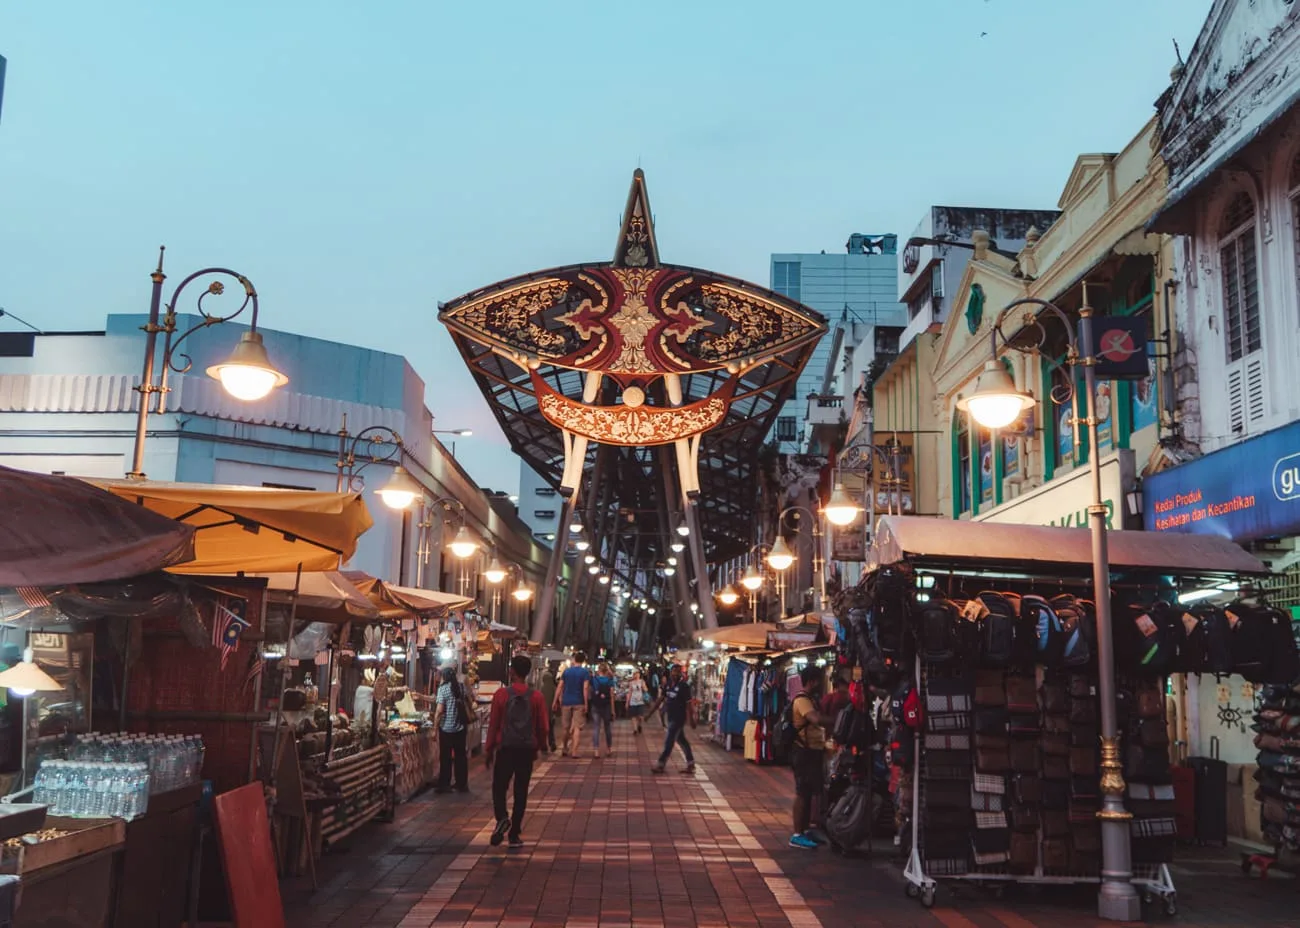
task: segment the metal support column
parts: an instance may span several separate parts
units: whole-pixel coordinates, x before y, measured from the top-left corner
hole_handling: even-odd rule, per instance
[[[561,522],[551,554],[544,583],[539,595],[530,636],[533,640],[543,644],[547,643],[551,628],[551,618],[568,540],[568,525],[577,504],[577,495],[576,491],[567,495],[561,508]]]
[[[718,625],[711,584],[709,580],[696,499],[688,499],[684,508],[685,521],[689,531],[688,543],[697,583],[696,591],[704,629],[716,629]]]

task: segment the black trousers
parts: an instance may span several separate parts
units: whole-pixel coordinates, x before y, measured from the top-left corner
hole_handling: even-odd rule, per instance
[[[495,820],[500,821],[509,817],[511,823],[510,836],[520,835],[523,819],[526,811],[528,790],[533,766],[533,752],[532,748],[502,747],[497,752],[494,762],[492,790]],[[507,790],[513,779],[513,810],[507,817]]]
[[[450,788],[454,764],[455,784],[456,789],[467,789],[468,761],[466,745],[467,729],[462,729],[457,732],[438,731],[439,740],[440,760],[438,783],[438,788],[445,790]]]

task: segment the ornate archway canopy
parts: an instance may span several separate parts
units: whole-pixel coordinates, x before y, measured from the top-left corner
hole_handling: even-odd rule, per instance
[[[441,305],[439,319],[447,326],[517,455],[566,493],[608,482],[610,503],[623,517],[621,532],[636,531],[638,558],[649,565],[663,563],[672,526],[662,524],[665,514],[680,510],[680,500],[666,500],[662,468],[673,467],[671,483],[697,502],[705,557],[709,562],[733,557],[747,549],[756,497],[759,452],[781,406],[791,397],[798,377],[827,326],[821,315],[782,295],[735,278],[695,268],[661,263],[642,171],[635,172],[612,262],[571,265],[504,280]],[[599,446],[611,449],[602,459],[601,473],[595,473]]]

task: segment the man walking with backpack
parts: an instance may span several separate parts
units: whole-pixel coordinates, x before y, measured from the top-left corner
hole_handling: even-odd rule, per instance
[[[800,673],[803,690],[793,698],[790,709],[793,739],[790,761],[794,777],[795,795],[792,812],[793,830],[788,846],[804,849],[816,849],[820,843],[810,834],[813,809],[822,797],[824,782],[824,762],[826,738],[822,715],[818,710],[818,703],[824,691],[824,672],[817,667],[808,666]]]
[[[493,771],[492,792],[496,824],[489,840],[496,847],[508,836],[509,848],[523,847],[521,830],[533,765],[538,753],[546,749],[549,727],[546,705],[541,693],[529,687],[527,680],[531,670],[531,661],[527,656],[517,655],[510,661],[511,684],[496,691],[492,701],[485,755],[487,768]],[[513,779],[513,812],[507,817],[506,793]]]
[[[651,773],[662,774],[675,746],[680,744],[687,762],[681,773],[688,775],[695,773],[695,764],[692,749],[684,733],[690,716],[692,694],[690,684],[686,681],[682,667],[673,663],[668,681],[663,688],[655,706],[651,706],[652,713],[660,704],[664,706],[667,718],[666,732],[663,751],[651,769]]]

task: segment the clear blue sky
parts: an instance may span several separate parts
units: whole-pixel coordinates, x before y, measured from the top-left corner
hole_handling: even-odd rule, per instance
[[[513,490],[518,472],[436,314],[436,302],[515,274],[559,264],[610,258],[631,171],[646,169],[663,258],[767,283],[769,253],[840,249],[851,231],[909,233],[928,204],[1053,208],[1078,153],[1117,150],[1144,125],[1175,61],[1171,38],[1188,54],[1211,0],[915,0],[802,3],[660,0],[650,3],[236,0],[209,3],[72,0],[4,4],[0,12],[0,53],[10,59],[0,139],[0,304],[46,329],[100,327],[106,313],[144,311],[157,244],[166,243],[173,273],[224,263],[249,275],[263,295],[264,325],[404,353],[426,381],[439,427],[473,427],[479,436],[458,442],[458,454],[482,484]]]

